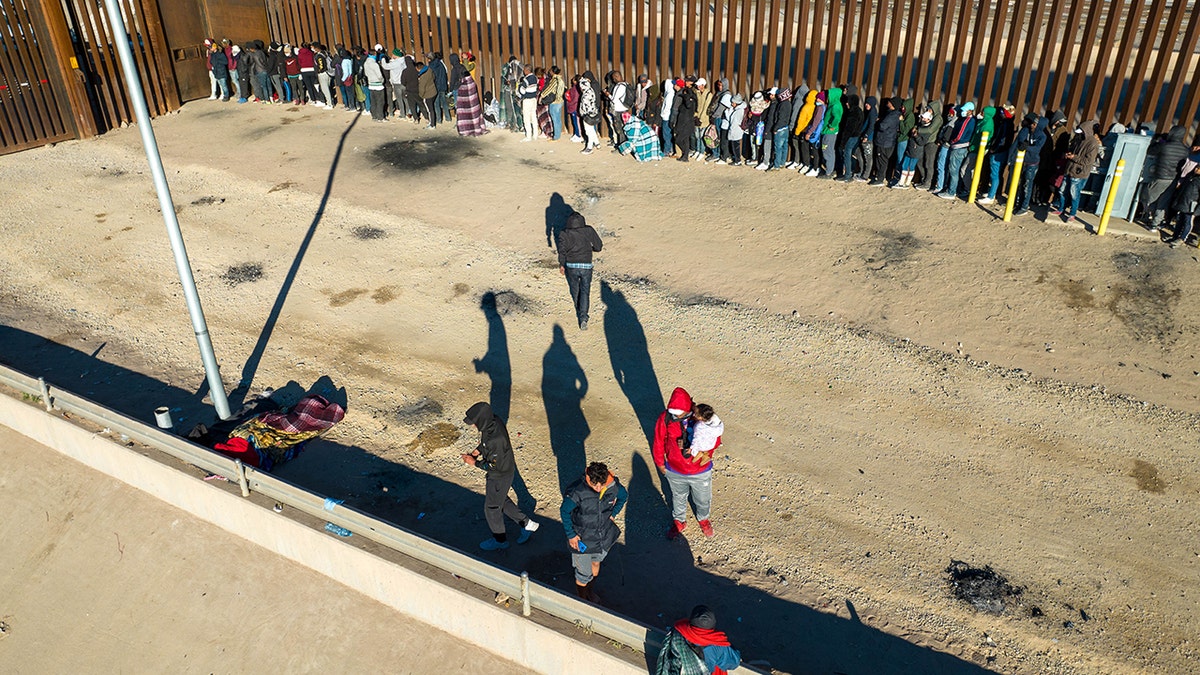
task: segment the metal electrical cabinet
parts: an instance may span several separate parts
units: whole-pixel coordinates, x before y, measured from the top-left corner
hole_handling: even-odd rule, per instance
[[[1103,139],[1106,163],[1100,170],[1103,180],[1094,213],[1101,216],[1109,193],[1118,160],[1125,159],[1122,178],[1117,190],[1111,215],[1128,221],[1132,219],[1137,203],[1136,197],[1140,187],[1139,178],[1142,173],[1152,139],[1150,136],[1132,133],[1110,134]]]

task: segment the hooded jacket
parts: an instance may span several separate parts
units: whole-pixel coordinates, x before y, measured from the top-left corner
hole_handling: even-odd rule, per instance
[[[959,108],[958,117],[950,142],[950,147],[959,149],[969,147],[975,127],[974,104],[969,102],[964,104]]]
[[[478,402],[469,408],[464,418],[464,422],[476,426],[481,433],[481,439],[477,449],[481,457],[474,466],[486,471],[489,477],[499,477],[513,474],[516,469],[509,434],[503,421],[496,416],[488,402]]]
[[[456,91],[461,84],[463,79],[468,73],[466,67],[462,65],[461,60],[458,54],[451,53],[448,57],[450,68],[448,85],[450,91]]]
[[[1180,213],[1195,215],[1200,204],[1200,177],[1193,173],[1182,179],[1172,199],[1172,208]]]
[[[803,103],[800,107],[794,127],[794,135],[799,136],[804,136],[806,131],[811,123],[816,109],[816,103],[818,92],[809,90],[805,95]]]
[[[772,103],[767,125],[764,127],[773,132],[782,129],[786,129],[790,123],[793,103],[791,99],[791,94],[790,89],[779,89],[776,99]]]
[[[842,94],[842,89],[834,87],[828,90],[827,99],[827,106],[824,121],[824,134],[837,134],[839,131],[844,107],[841,100]]]
[[[908,98],[901,101],[901,119],[899,129],[899,139],[904,140],[910,138],[910,132],[916,127],[915,102],[913,98]]]
[[[436,87],[434,71],[431,65],[427,65],[420,73],[418,77],[418,93],[420,98],[425,99],[433,99],[438,95],[438,91]]]
[[[879,104],[877,98],[873,96],[868,96],[865,101],[867,107],[864,110],[864,122],[862,136],[865,140],[873,143],[875,138],[875,133],[878,120],[878,108]]]
[[[900,110],[892,109],[883,114],[878,120],[874,140],[876,147],[885,148],[896,148],[899,138],[899,132],[901,120]]]
[[[1031,130],[1023,123],[1008,153],[1007,163],[1011,165],[1015,163],[1017,152],[1025,150],[1024,167],[1039,166],[1042,152],[1048,138],[1046,132],[1048,120],[1044,117],[1034,115],[1036,119],[1035,127]]]
[[[1013,140],[1014,132],[1014,119],[1009,113],[1000,107],[994,117],[994,131],[988,145],[988,152],[992,154],[1007,156]]]
[[[1187,157],[1190,150],[1184,141],[1186,128],[1182,126],[1176,126],[1171,128],[1165,140],[1159,145],[1149,177],[1154,180],[1172,180],[1178,176],[1182,163]]]
[[[712,462],[701,465],[693,462],[681,453],[688,444],[687,426],[693,410],[693,400],[686,390],[676,387],[669,399],[667,410],[660,414],[655,426],[652,449],[652,453],[656,466],[684,475],[693,475],[702,473],[712,468]]]
[[[430,63],[429,67],[433,74],[433,79],[436,93],[447,93],[448,89],[448,75],[446,67],[442,60],[438,58],[434,58]]]
[[[662,85],[662,103],[660,111],[661,118],[664,123],[668,123],[672,121],[671,114],[675,96],[675,87],[674,80],[667,78]]]
[[[811,143],[816,143],[820,141],[820,136],[824,131],[824,119],[827,106],[825,94],[823,92],[818,94],[812,120],[805,134],[805,139]]]
[[[1092,131],[1096,124],[1095,120],[1087,120],[1080,127],[1081,133],[1076,133],[1070,144],[1070,152],[1074,156],[1068,161],[1066,175],[1076,179],[1085,178],[1089,175],[1095,166],[1101,150],[1101,142]]]
[[[401,83],[408,93],[418,94],[419,84],[419,74],[412,56],[407,54],[404,58],[405,66],[401,73]]]
[[[932,119],[930,124],[924,127],[918,126],[918,133],[925,141],[924,145],[935,142],[937,139],[943,123],[943,116],[942,103],[939,101],[934,101],[929,104],[929,109],[932,113]]]
[[[592,252],[600,252],[602,248],[602,241],[592,226],[587,225],[584,217],[576,212],[567,217],[565,228],[559,233],[557,241],[558,258],[560,267],[569,263],[592,264]]]
[[[995,135],[995,128],[994,117],[997,109],[991,106],[986,106],[982,111],[981,117],[975,126],[971,139],[969,149],[972,154],[977,151],[982,140],[983,133],[987,132],[989,136],[989,142]]]
[[[860,105],[858,95],[850,94],[845,97],[845,107],[840,126],[838,138],[838,146],[843,146],[852,138],[858,138],[863,132],[865,115]]]

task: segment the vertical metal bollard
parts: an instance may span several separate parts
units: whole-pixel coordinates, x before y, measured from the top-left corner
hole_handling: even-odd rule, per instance
[[[977,195],[977,191],[980,180],[980,176],[982,169],[987,146],[989,138],[989,132],[983,132],[981,138],[977,154],[970,188],[967,200],[967,203],[974,203]]]
[[[1112,182],[1109,188],[1106,201],[1103,209],[1101,219],[1097,228],[1097,236],[1103,236],[1107,227],[1117,192],[1122,176],[1125,163],[1124,159],[1118,160]]]
[[[1016,156],[1015,163],[1012,168],[1012,175],[1008,192],[1008,197],[1005,208],[1003,219],[1004,222],[1010,222],[1011,220],[1020,183],[1020,178],[1025,154],[1025,150],[1019,150]]]
[[[521,573],[521,589],[522,615],[528,618],[531,614],[531,603],[530,592],[529,575],[527,571]]]
[[[42,401],[47,412],[53,412],[53,403],[49,392],[49,388],[44,378],[39,376],[38,380]]]
[[[238,481],[242,496],[245,497],[250,497],[250,492],[243,462],[240,460],[236,460],[236,465],[238,473]]]

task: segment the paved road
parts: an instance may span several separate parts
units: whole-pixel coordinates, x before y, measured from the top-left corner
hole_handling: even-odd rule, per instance
[[[0,673],[126,672],[219,673],[264,672],[314,672],[465,673],[514,674],[526,671],[481,649],[468,647],[443,632],[416,621],[312,571],[281,558],[0,426],[0,600]]]

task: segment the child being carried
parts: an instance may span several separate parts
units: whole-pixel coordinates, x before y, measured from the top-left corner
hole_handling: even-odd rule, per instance
[[[711,454],[720,444],[724,429],[723,424],[710,405],[701,403],[696,405],[692,423],[688,427],[690,445],[684,452],[690,456],[694,462],[701,463],[711,460]]]

